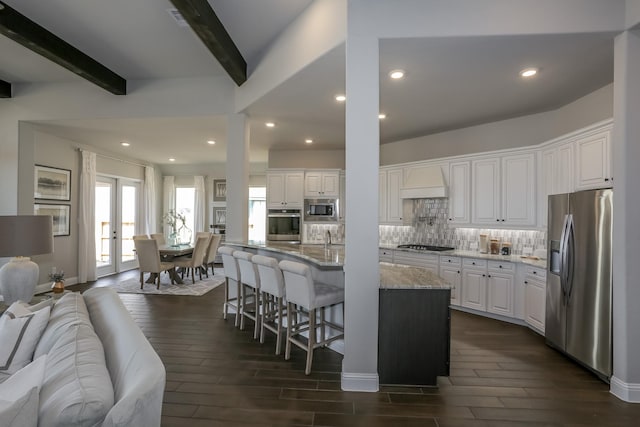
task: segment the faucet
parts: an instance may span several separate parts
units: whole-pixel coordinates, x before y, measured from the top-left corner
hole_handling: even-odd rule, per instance
[[[325,236],[325,249],[327,249],[332,243],[331,239],[331,235],[330,230],[327,230]]]

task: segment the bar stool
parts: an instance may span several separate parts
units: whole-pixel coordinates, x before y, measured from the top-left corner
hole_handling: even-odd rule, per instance
[[[241,315],[240,329],[244,331],[245,319],[248,318],[254,321],[254,339],[258,338],[260,314],[260,279],[258,273],[257,266],[252,262],[253,254],[248,252],[240,251],[234,251],[233,256],[237,261],[240,271]],[[251,303],[248,301],[252,298],[253,311],[249,310]],[[247,288],[251,289],[250,294],[247,293]]]
[[[337,286],[316,281],[312,278],[311,269],[305,264],[289,261],[280,261],[279,266],[283,272],[287,302],[287,338],[285,352],[285,359],[289,360],[292,343],[299,347],[307,352],[305,375],[310,374],[314,348],[324,346],[335,340],[344,338],[343,327],[325,320],[324,308],[344,302],[344,289]],[[325,333],[326,325],[340,333],[328,338]],[[308,339],[306,344],[295,337],[308,331]],[[299,314],[308,311],[308,320],[304,322]],[[316,317],[318,310],[320,315],[320,322],[318,325]],[[317,336],[317,327],[320,327],[320,340]]]
[[[226,246],[222,246],[218,250],[222,258],[224,273],[226,279],[224,300],[223,307],[223,318],[226,319],[227,317],[229,307],[235,309],[236,315],[234,324],[237,328],[240,324],[241,300],[240,272],[236,258],[233,257],[234,249]],[[232,282],[236,284],[236,290],[235,297],[231,296],[230,287]]]
[[[285,288],[283,274],[278,264],[278,260],[274,258],[258,255],[254,255],[252,261],[257,267],[260,280],[260,286],[262,306],[260,326],[260,343],[264,343],[265,333],[266,329],[276,334],[276,347],[275,354],[280,355],[282,329],[286,308],[284,300],[285,296]]]

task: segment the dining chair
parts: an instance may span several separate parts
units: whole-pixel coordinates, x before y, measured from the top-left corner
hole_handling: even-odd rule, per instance
[[[223,308],[223,318],[226,319],[230,307],[234,309],[236,313],[234,324],[237,328],[240,324],[241,294],[240,289],[240,278],[241,278],[237,260],[233,255],[235,251],[233,248],[226,246],[221,246],[218,250],[221,256],[223,264],[225,279],[226,279],[225,288]],[[235,284],[235,297],[231,291],[231,286]]]
[[[149,239],[149,236],[145,234],[140,234],[142,235],[133,235],[132,238],[134,240]]]
[[[181,276],[183,279],[185,270],[190,270],[192,277],[192,281],[195,285],[195,270],[198,269],[200,281],[202,278],[202,273],[199,267],[202,265],[208,242],[208,237],[199,237],[196,241],[191,257],[181,257],[174,260],[175,266],[182,268]]]
[[[134,243],[139,265],[141,290],[144,284],[143,275],[146,272],[156,275],[155,279],[157,284],[157,289],[159,289],[160,283],[160,273],[163,271],[169,271],[174,269],[175,265],[171,262],[162,262],[159,254],[157,241],[153,239],[134,239]],[[172,278],[171,282],[173,285],[173,274],[169,273]]]
[[[214,269],[214,265],[217,252],[222,236],[223,235],[217,234],[212,234],[206,251],[203,263],[203,267],[205,272],[206,277],[208,277],[208,269],[210,265],[213,276],[215,274]]]
[[[257,340],[259,331],[260,317],[260,280],[257,269],[257,265],[252,262],[253,254],[245,251],[234,251],[233,256],[237,260],[241,278],[240,284],[241,298],[241,314],[240,329],[244,330],[245,320],[248,318],[254,321],[254,333],[253,338]]]
[[[160,233],[152,233],[150,236],[151,238],[156,240],[157,241],[159,246],[165,245],[166,244],[166,240],[164,234]]]
[[[278,260],[274,258],[258,255],[254,255],[252,261],[257,267],[260,280],[260,287],[262,306],[260,321],[260,343],[264,343],[266,329],[276,334],[276,344],[275,355],[280,354],[283,323],[286,316],[285,288],[283,274],[278,264]]]
[[[338,286],[317,281],[312,278],[311,268],[307,265],[302,263],[284,260],[279,263],[284,279],[287,303],[287,327],[285,353],[285,360],[290,360],[291,344],[294,344],[307,352],[305,374],[310,375],[314,349],[319,347],[324,346],[335,340],[343,338],[344,334],[344,327],[325,320],[325,308],[344,302],[344,288]],[[326,327],[339,333],[330,336],[326,335]],[[302,341],[298,337],[308,331],[308,339]],[[320,322],[316,321],[319,313]],[[316,332],[320,327],[320,335]],[[304,320],[305,314],[309,320]]]

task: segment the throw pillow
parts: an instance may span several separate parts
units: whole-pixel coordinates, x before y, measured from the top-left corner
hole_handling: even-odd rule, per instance
[[[10,306],[0,318],[0,342],[3,344],[0,347],[0,372],[12,374],[30,363],[33,359],[34,352],[37,344],[46,326],[49,319],[50,307],[46,307],[36,312],[32,312],[24,308],[20,302],[16,302]]]
[[[39,392],[43,380],[45,369],[46,355],[37,359],[23,368],[19,370],[0,385],[0,427],[36,427],[38,422]]]

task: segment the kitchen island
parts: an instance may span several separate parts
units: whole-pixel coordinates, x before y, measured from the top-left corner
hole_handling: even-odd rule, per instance
[[[380,263],[379,330],[378,371],[380,384],[420,386],[437,386],[437,376],[448,376],[450,355],[450,315],[449,306],[451,287],[445,280],[428,270],[416,267],[385,263]]]

